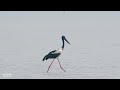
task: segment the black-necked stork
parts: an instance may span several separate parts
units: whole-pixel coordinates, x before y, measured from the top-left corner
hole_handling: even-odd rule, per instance
[[[48,68],[47,72],[48,72],[54,60],[57,59],[59,63],[61,69],[65,72],[66,72],[62,67],[61,65],[58,57],[60,56],[63,50],[65,45],[64,41],[65,41],[69,44],[70,44],[66,38],[64,37],[66,36],[62,36],[62,42],[63,44],[61,48],[57,50],[54,50],[47,54],[43,59],[43,61],[49,59],[53,59],[53,60]]]

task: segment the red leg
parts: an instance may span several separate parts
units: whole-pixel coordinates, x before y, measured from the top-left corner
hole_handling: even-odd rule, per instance
[[[58,61],[61,69],[65,72],[66,72],[62,67],[58,58],[57,59]]]
[[[55,59],[53,59],[53,60],[48,68],[47,72],[47,74],[52,64]]]

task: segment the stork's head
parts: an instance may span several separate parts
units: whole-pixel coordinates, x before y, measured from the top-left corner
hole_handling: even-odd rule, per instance
[[[70,44],[64,35],[63,37],[62,35],[62,40],[64,40],[69,44]]]

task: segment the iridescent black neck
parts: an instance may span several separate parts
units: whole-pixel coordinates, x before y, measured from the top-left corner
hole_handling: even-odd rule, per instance
[[[63,45],[62,44],[62,49],[64,49],[64,39],[62,39]]]

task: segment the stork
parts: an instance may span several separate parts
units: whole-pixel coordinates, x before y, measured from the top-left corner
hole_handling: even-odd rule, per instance
[[[62,36],[61,39],[62,39],[62,43],[63,43],[61,48],[57,50],[54,50],[48,53],[43,59],[43,61],[50,59],[54,59],[53,60],[49,66],[47,72],[47,74],[51,66],[55,59],[57,59],[59,63],[61,69],[65,72],[66,72],[62,67],[59,60],[59,56],[60,56],[64,48],[65,44],[65,42],[63,41],[65,41],[69,44],[70,44],[66,38],[64,37],[66,36]]]

